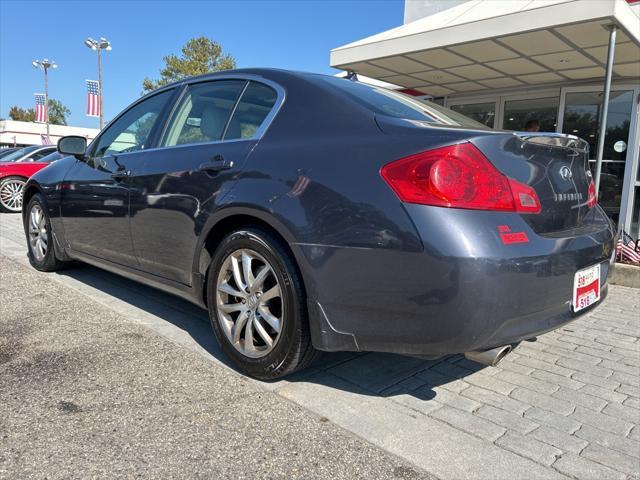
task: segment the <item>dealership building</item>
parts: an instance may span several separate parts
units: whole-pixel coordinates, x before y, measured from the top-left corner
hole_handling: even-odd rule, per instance
[[[10,120],[0,120],[0,148],[19,147],[46,143],[47,133],[46,125],[44,123],[26,122]],[[57,141],[64,136],[73,135],[83,136],[89,141],[93,140],[99,132],[99,129],[78,127],[63,125],[50,125],[48,139],[53,144],[57,144]]]
[[[494,128],[510,130],[524,130],[527,124],[537,123],[542,131],[553,131],[578,135],[589,142],[591,167],[595,170],[604,99],[608,91],[605,140],[602,146],[599,201],[609,215],[637,239],[639,232],[640,208],[640,169],[638,165],[640,148],[640,0],[405,0],[404,25],[331,50],[331,66],[394,85],[415,94],[424,94],[438,102]]]

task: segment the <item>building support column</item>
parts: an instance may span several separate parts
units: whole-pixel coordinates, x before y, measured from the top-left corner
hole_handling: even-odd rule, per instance
[[[595,184],[596,196],[599,196],[599,190],[602,166],[603,154],[606,131],[611,84],[615,50],[617,27],[611,24],[610,30],[606,70],[603,99],[602,104],[600,120],[600,128],[597,147],[596,165]]]

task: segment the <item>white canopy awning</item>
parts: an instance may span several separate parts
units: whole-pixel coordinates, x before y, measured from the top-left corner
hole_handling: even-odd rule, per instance
[[[400,86],[419,90],[434,96],[473,92],[489,89],[548,85],[585,80],[602,80],[605,75],[610,24],[618,27],[613,74],[615,79],[638,81],[640,77],[640,19],[624,0],[472,0],[436,14],[335,49],[331,51],[331,66],[351,71]]]

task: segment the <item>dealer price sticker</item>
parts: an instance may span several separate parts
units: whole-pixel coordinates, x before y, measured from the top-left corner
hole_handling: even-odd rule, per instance
[[[600,297],[600,264],[576,272],[574,279],[573,294],[572,303],[573,311],[577,312],[599,301]]]

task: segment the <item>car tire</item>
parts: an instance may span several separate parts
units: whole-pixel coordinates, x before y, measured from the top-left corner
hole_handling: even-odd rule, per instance
[[[24,228],[27,240],[29,263],[37,270],[45,272],[49,272],[59,270],[65,268],[69,262],[59,260],[55,255],[53,234],[46,201],[42,194],[38,193],[32,196],[25,210],[24,219]]]
[[[24,187],[27,181],[24,177],[16,176],[8,176],[0,180],[0,212],[7,213],[19,213],[22,209],[22,198]]]
[[[310,365],[319,354],[311,342],[303,283],[299,272],[291,256],[282,242],[271,234],[259,228],[252,227],[232,232],[223,239],[214,253],[208,272],[207,298],[210,321],[216,337],[223,351],[243,373],[258,379],[267,380],[281,377]],[[267,343],[270,337],[272,344]]]

